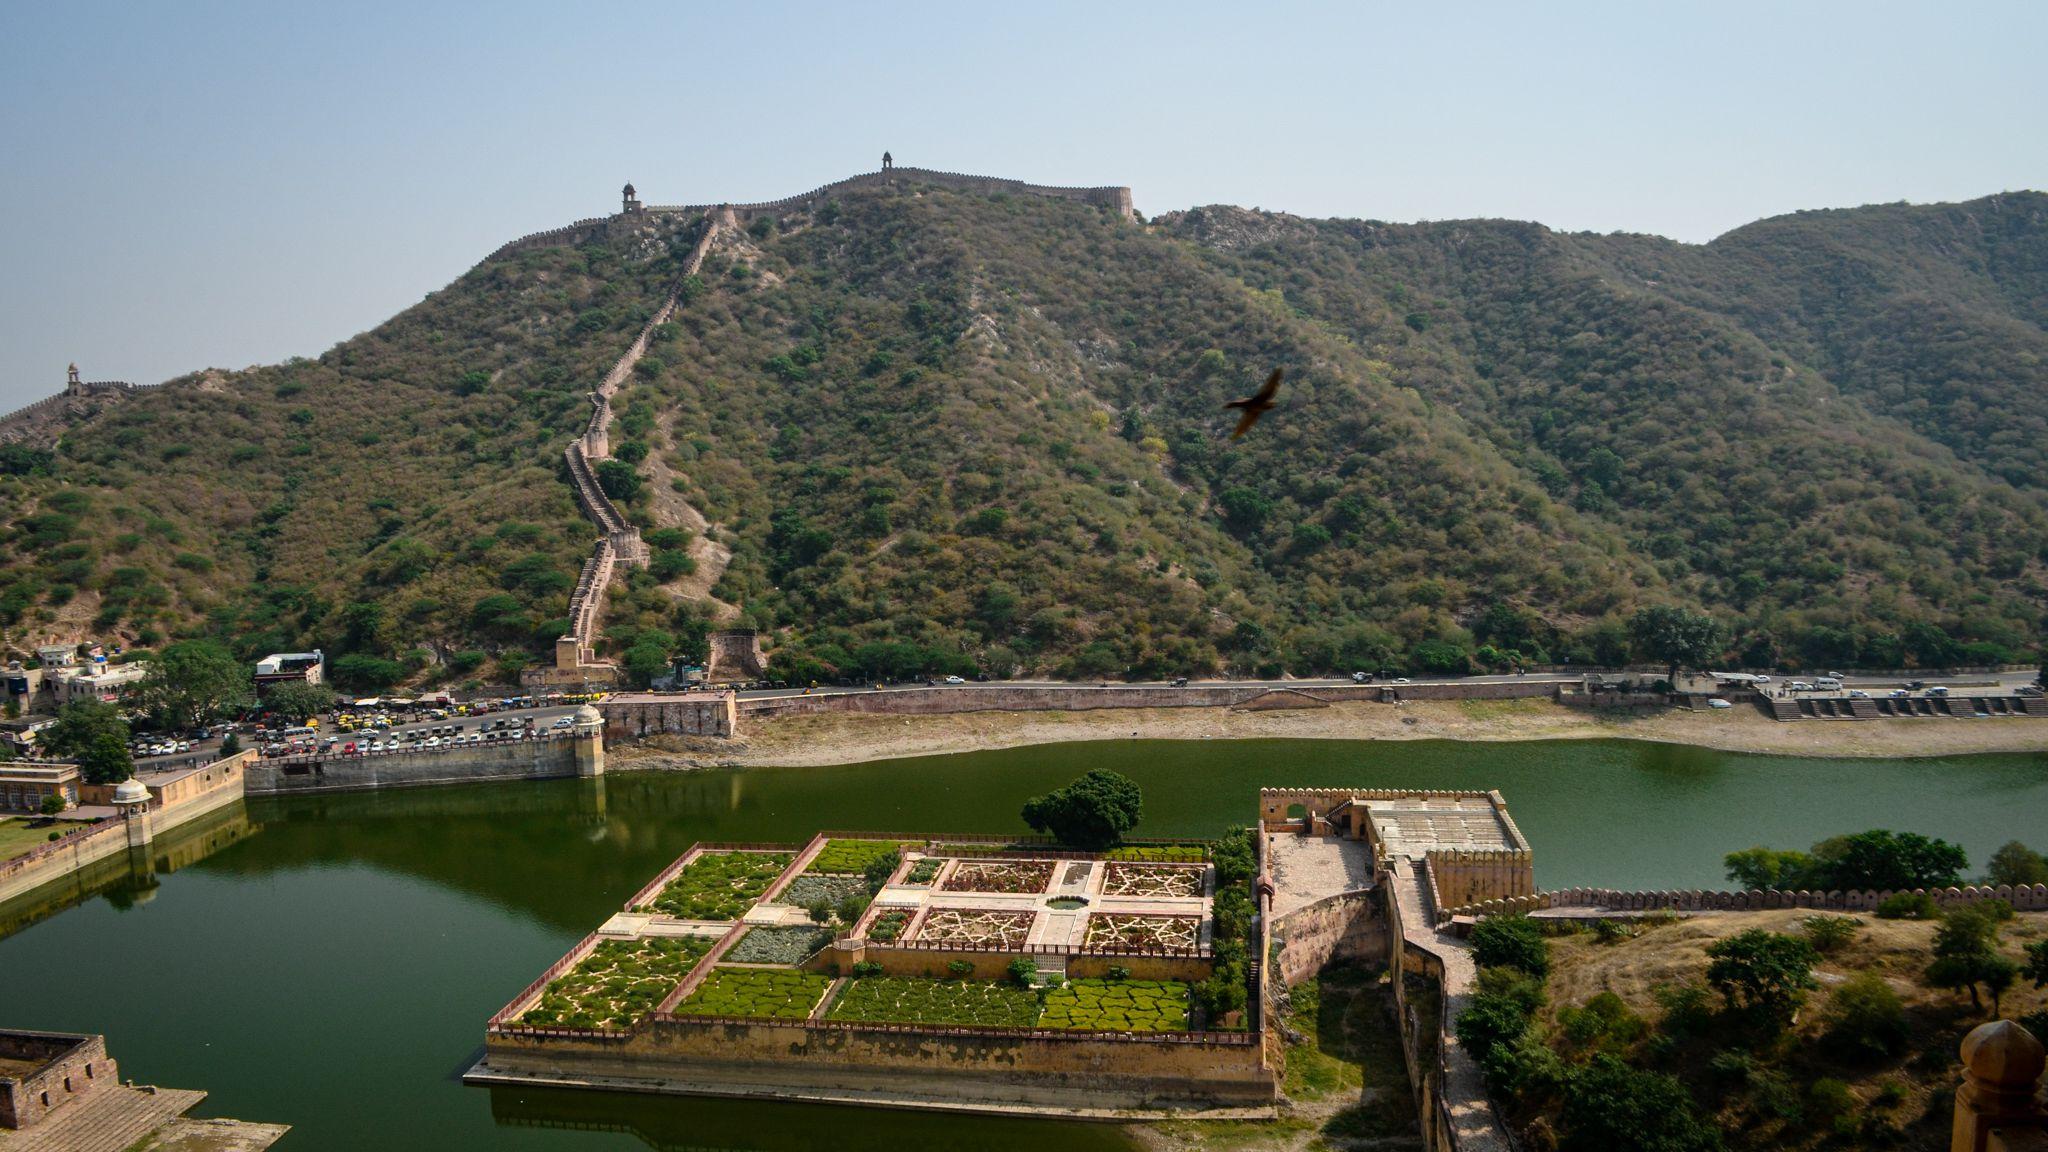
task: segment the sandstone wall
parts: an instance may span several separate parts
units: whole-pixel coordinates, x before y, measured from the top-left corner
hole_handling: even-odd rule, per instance
[[[1661,911],[1685,912],[1746,911],[1797,908],[1851,912],[1872,910],[1895,893],[1891,891],[1805,891],[1754,890],[1744,891],[1691,890],[1630,891],[1588,888],[1574,888],[1537,893],[1514,899],[1484,901],[1462,905],[1446,904],[1438,913],[1438,923],[1448,922],[1452,917],[1524,913],[1554,909],[1583,909],[1590,913]],[[2016,911],[2048,910],[2048,885],[1996,886],[1985,885],[1910,890],[1931,897],[1943,908],[1996,899],[2006,900]]]
[[[251,795],[381,788],[483,781],[567,777],[577,775],[573,738],[561,737],[459,747],[442,751],[401,752],[357,757],[320,757],[256,760],[246,770],[246,789]]]
[[[660,734],[730,737],[736,733],[738,712],[733,694],[700,692],[666,695],[632,693],[611,696],[595,705],[605,718],[605,734],[608,739],[636,738]]]
[[[0,1058],[55,1062],[12,1086],[0,1080],[0,1129],[27,1129],[37,1124],[47,1115],[101,1087],[119,1085],[117,1065],[106,1052],[103,1037],[38,1032],[12,1031],[0,1033]]]
[[[1275,959],[1282,980],[1290,985],[1312,977],[1327,964],[1339,960],[1357,960],[1380,965],[1386,964],[1392,939],[1380,887],[1335,895],[1289,913],[1271,926],[1278,949]]]
[[[1085,1034],[951,1030],[931,1027],[666,1017],[656,1013],[625,1038],[535,1034],[506,1029],[487,1034],[486,1057],[491,1072],[661,1081],[668,1090],[715,1095],[762,1095],[1019,1108],[1168,1110],[1177,1108],[1271,1106],[1276,1088],[1257,1037],[1245,1034]]]

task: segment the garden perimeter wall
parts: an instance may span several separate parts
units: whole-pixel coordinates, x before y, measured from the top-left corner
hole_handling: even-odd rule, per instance
[[[1069,1115],[1114,1111],[1170,1113],[1222,1109],[1270,1110],[1276,1089],[1258,1037],[1250,1033],[1073,1035],[827,1022],[706,1019],[656,1014],[643,1021],[631,1036],[494,1033],[487,1035],[485,1059],[465,1077],[472,1082],[587,1082],[600,1078],[629,1081],[633,1088],[682,1094],[824,1100],[919,1108],[945,1108]]]

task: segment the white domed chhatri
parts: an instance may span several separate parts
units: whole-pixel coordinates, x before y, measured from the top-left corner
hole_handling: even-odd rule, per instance
[[[146,786],[132,776],[117,785],[111,801],[116,805],[124,805],[146,803],[150,798],[150,794]]]

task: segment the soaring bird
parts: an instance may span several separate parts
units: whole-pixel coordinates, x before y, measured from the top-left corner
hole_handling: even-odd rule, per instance
[[[1241,409],[1243,413],[1231,436],[1232,441],[1240,438],[1256,424],[1264,413],[1275,407],[1274,398],[1282,381],[1283,369],[1275,368],[1262,388],[1252,396],[1227,402],[1224,407]]]

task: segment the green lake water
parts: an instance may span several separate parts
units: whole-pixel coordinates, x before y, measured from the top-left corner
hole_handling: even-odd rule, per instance
[[[0,1025],[104,1032],[126,1078],[211,1092],[199,1113],[292,1123],[285,1151],[710,1148],[796,1150],[1127,1149],[1118,1128],[774,1104],[468,1088],[457,1078],[479,1052],[485,1019],[695,840],[803,840],[818,830],[1014,832],[1019,802],[1096,765],[1117,768],[1145,787],[1144,835],[1209,834],[1252,817],[1258,787],[1292,785],[1499,788],[1535,849],[1539,884],[1664,888],[1719,885],[1722,853],[1757,843],[1800,848],[1823,836],[1880,826],[1942,836],[1963,843],[1976,865],[2009,838],[2048,848],[2048,754],[1891,761],[1777,758],[1628,742],[1486,744],[1309,741],[1131,742],[1062,745],[826,768],[737,770],[254,800],[159,839],[153,876],[116,866],[0,909]]]

